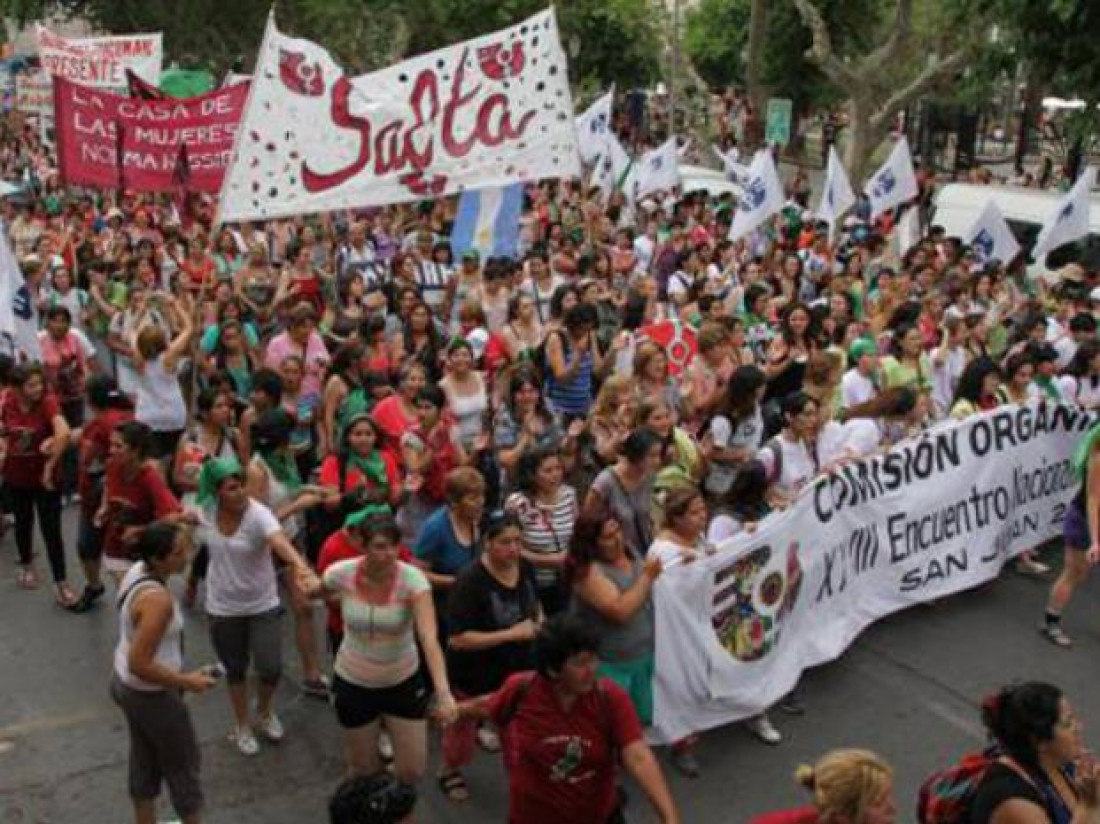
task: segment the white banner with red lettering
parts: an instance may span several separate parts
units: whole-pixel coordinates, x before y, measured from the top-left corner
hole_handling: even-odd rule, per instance
[[[236,146],[235,156],[220,196],[220,220],[243,221],[409,201],[525,180],[577,175],[580,170],[567,68],[552,8],[513,27],[429,53],[367,75],[348,78],[326,50],[311,41],[287,37],[269,20]]]
[[[126,70],[129,69],[144,80],[154,85],[159,85],[163,59],[162,33],[122,35],[73,39],[60,36],[39,24],[36,30],[41,67],[48,73],[83,85],[101,89],[123,90],[127,88]]]
[[[1063,514],[1080,486],[1071,465],[1072,452],[1096,414],[1068,405],[1036,404],[1001,408],[900,443],[885,454],[854,462],[809,482],[791,507],[764,520],[752,535],[740,534],[698,560],[668,569],[655,583],[656,636],[654,740],[663,743],[764,712],[795,686],[804,670],[839,658],[869,624],[902,609],[969,589],[995,579],[1008,559],[1061,534]]]

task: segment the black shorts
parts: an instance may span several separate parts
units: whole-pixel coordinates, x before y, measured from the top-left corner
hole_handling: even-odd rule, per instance
[[[426,718],[431,695],[421,675],[418,671],[412,677],[394,686],[374,689],[362,687],[351,683],[335,675],[333,687],[334,701],[339,724],[346,729],[354,729],[368,725],[384,715],[410,720],[420,720]]]

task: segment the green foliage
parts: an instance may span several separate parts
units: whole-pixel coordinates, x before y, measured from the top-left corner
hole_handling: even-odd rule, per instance
[[[546,7],[546,0],[465,0],[459,3],[448,0],[281,0],[275,9],[281,29],[323,44],[353,71],[364,71],[387,65],[403,57],[424,52],[510,25]],[[0,13],[25,22],[56,12],[83,15],[99,28],[112,32],[164,31],[167,57],[186,66],[203,66],[217,73],[225,70],[239,56],[248,65],[256,54],[271,0],[57,0],[0,0]],[[600,87],[616,81],[623,87],[649,83],[659,74],[662,49],[662,18],[658,0],[566,0],[557,7],[563,42],[570,55],[571,78],[577,83]]]
[[[792,0],[768,0],[767,6],[767,29],[763,81],[770,95],[791,98],[797,111],[838,102],[840,94],[804,55],[811,44],[811,33],[804,27]],[[750,19],[750,0],[704,0],[688,17],[684,41],[686,52],[705,81],[716,88],[745,82],[746,70],[744,63]],[[882,0],[825,0],[818,3],[832,34],[835,48],[842,53],[869,47],[882,11]]]

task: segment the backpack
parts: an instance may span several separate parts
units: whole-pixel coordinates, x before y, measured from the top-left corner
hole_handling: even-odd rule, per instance
[[[943,770],[932,773],[921,785],[918,796],[917,815],[917,824],[969,824],[971,807],[976,791],[989,768],[995,764],[1001,754],[996,747],[990,747],[985,750],[966,754],[955,764]]]

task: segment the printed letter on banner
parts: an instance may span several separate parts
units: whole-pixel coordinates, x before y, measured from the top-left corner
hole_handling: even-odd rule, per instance
[[[514,27],[423,55],[372,74],[349,78],[320,45],[280,34],[269,20],[231,168],[222,191],[219,216],[226,221],[242,221],[424,199],[472,188],[495,187],[523,180],[578,175],[580,170],[566,63],[552,10],[547,10]]]
[[[60,78],[53,79],[58,159],[62,179],[66,184],[113,188],[123,179],[127,187],[139,191],[173,191],[179,184],[177,170],[182,146],[186,144],[187,190],[216,193],[221,187],[248,92],[247,84],[228,86],[200,96],[184,99],[140,100],[80,86]],[[120,148],[123,168],[119,169]]]
[[[42,69],[54,77],[60,77],[92,88],[124,90],[127,85],[125,72],[129,69],[144,80],[154,85],[159,84],[163,58],[162,34],[140,34],[72,39],[58,36],[39,24],[36,31]]]

